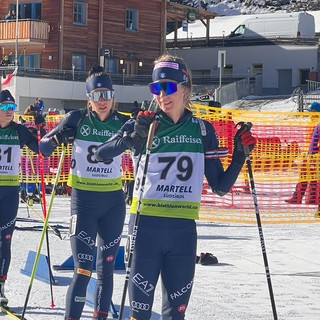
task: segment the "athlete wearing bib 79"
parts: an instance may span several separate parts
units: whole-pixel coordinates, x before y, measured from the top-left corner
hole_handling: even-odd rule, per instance
[[[167,320],[184,319],[191,293],[195,269],[197,236],[195,219],[198,219],[204,174],[213,191],[222,196],[227,193],[236,180],[245,160],[243,144],[247,144],[252,151],[255,141],[249,130],[236,136],[232,162],[225,171],[219,158],[225,151],[219,147],[216,131],[209,122],[194,117],[189,109],[192,85],[189,71],[181,58],[165,54],[155,61],[152,77],[153,82],[149,86],[159,106],[156,113],[157,125],[150,155],[148,169],[141,208],[141,213],[133,257],[129,283],[130,314],[132,319],[150,320],[156,284],[160,275],[162,282],[162,319]],[[135,120],[130,119],[112,139],[96,149],[97,160],[107,160],[111,155],[116,156],[129,147],[133,149],[136,156],[140,156],[137,168],[129,229],[133,233],[133,222],[137,207],[140,183],[145,163],[145,145],[150,124],[155,120],[154,112],[147,111],[139,113]]]

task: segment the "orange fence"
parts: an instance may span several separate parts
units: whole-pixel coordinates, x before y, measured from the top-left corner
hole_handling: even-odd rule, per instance
[[[312,222],[320,220],[313,218],[319,204],[319,187],[317,182],[319,175],[319,154],[308,155],[309,142],[314,128],[319,120],[317,113],[281,112],[266,112],[231,110],[195,105],[193,111],[196,116],[210,121],[215,128],[220,140],[220,146],[228,147],[229,153],[228,157],[221,159],[225,168],[230,163],[233,149],[233,137],[236,131],[235,124],[242,121],[253,123],[252,131],[257,140],[257,144],[251,155],[251,160],[260,213],[263,222],[274,223]],[[201,219],[215,221],[244,222],[248,223],[255,222],[255,213],[252,195],[249,188],[246,165],[244,167],[231,191],[222,198],[212,193],[204,179],[201,212]],[[22,172],[21,181],[26,182],[34,182],[39,181],[37,169],[33,171],[31,163],[38,169],[37,156],[31,154],[25,147],[22,151]],[[45,160],[45,182],[53,182],[61,152],[61,148],[57,148],[53,155]],[[132,160],[128,151],[123,157],[122,163],[124,181],[133,179]],[[306,187],[305,194],[301,202],[288,204],[285,200],[291,198],[298,182],[302,182]],[[67,148],[67,154],[61,174],[60,181],[66,182],[68,174],[71,150]],[[47,128],[52,129],[60,120],[61,116],[46,116]],[[27,124],[32,125],[32,119],[26,119],[31,121]]]

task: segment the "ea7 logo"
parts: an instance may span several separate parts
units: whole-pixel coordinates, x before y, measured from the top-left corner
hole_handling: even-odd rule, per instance
[[[148,295],[149,292],[153,290],[154,290],[154,285],[150,283],[146,280],[144,280],[143,276],[141,274],[137,273],[132,277],[132,281],[146,294]]]

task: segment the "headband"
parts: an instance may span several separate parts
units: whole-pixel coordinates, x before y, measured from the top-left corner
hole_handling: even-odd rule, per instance
[[[154,67],[152,75],[152,81],[155,82],[161,80],[172,80],[177,82],[178,83],[185,82],[189,82],[189,74],[185,65],[182,63],[175,61],[162,61],[157,63]]]
[[[100,88],[106,88],[110,90],[113,90],[112,82],[110,76],[106,74],[101,74],[103,75],[96,76],[92,76],[86,83],[86,92],[89,93],[95,89]]]

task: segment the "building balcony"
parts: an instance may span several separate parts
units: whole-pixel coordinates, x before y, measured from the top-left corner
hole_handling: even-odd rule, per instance
[[[48,23],[44,21],[27,19],[25,20],[20,19],[18,22],[18,37],[16,37],[16,20],[0,20],[0,42],[2,46],[9,45],[13,45],[16,41],[18,39],[19,44],[46,44],[49,39],[49,35],[50,27]]]

